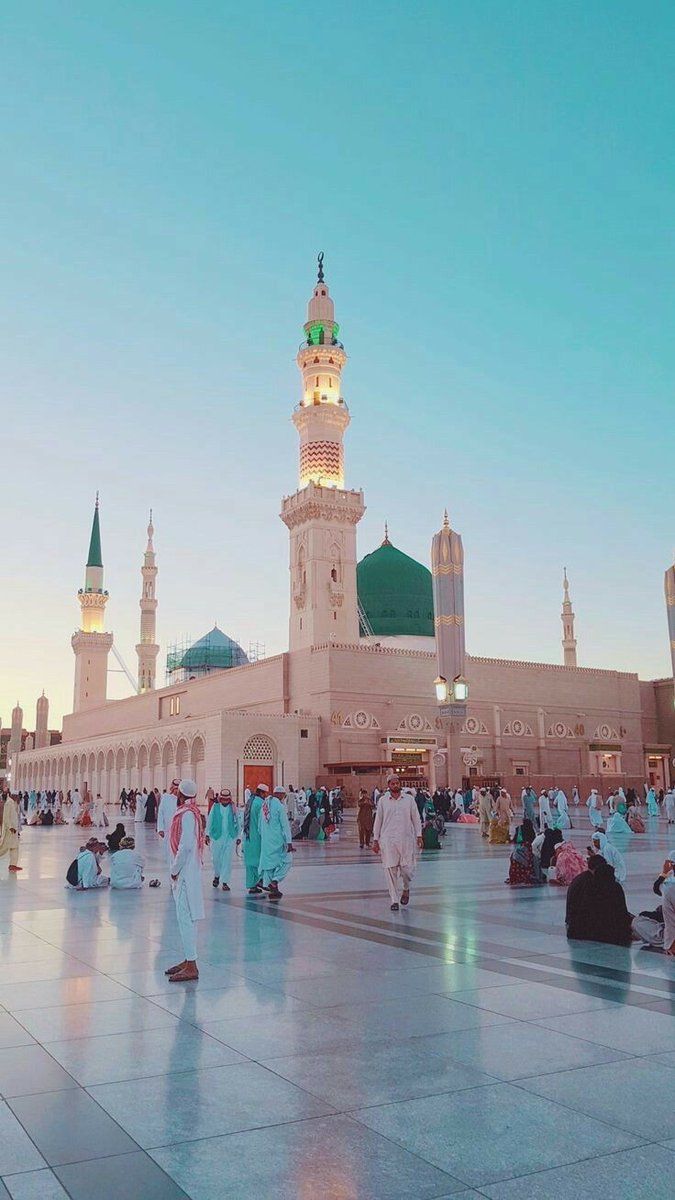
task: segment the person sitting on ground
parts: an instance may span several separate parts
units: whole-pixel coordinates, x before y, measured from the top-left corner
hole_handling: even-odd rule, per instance
[[[80,851],[69,867],[66,876],[67,885],[76,890],[87,890],[109,886],[110,879],[102,874],[99,858],[106,848],[94,837],[85,845],[80,847]]]
[[[637,805],[633,804],[628,808],[627,822],[632,832],[636,834],[645,834],[645,823],[641,813]]]
[[[587,862],[583,855],[575,848],[571,842],[562,841],[554,850],[549,873],[549,884],[568,887],[572,880],[587,869]]]
[[[43,811],[40,817],[40,824],[43,826],[52,826],[54,823],[54,815],[50,807]]]
[[[441,850],[441,845],[437,828],[435,827],[434,820],[429,819],[422,827],[423,850]]]
[[[126,837],[125,826],[121,823],[117,823],[114,831],[106,836],[109,852],[112,854],[119,850],[122,839]]]
[[[577,876],[569,885],[565,916],[568,939],[589,941],[626,946],[630,945],[632,938],[632,917],[627,908],[623,889],[615,877],[614,869],[601,855],[593,854],[588,859],[587,870]]]
[[[601,855],[614,869],[615,877],[620,884],[625,883],[627,872],[625,861],[619,850],[609,842],[606,834],[597,830],[593,835],[588,850],[589,855]]]
[[[654,910],[643,911],[633,919],[633,933],[647,946],[653,949],[664,950],[668,956],[675,956],[675,850],[671,850],[670,855],[664,862],[661,872],[653,884],[654,893],[660,896],[662,903]]]
[[[532,846],[535,836],[535,831],[531,819],[525,818],[516,835],[516,844],[510,856],[509,876],[506,882],[512,886],[539,886],[543,881],[538,860],[533,853]]]
[[[110,861],[110,887],[117,889],[134,889],[142,887],[143,879],[143,860],[139,852],[135,848],[135,839],[131,836],[125,836],[121,840],[118,850],[111,854]]]
[[[548,826],[541,835],[540,862],[541,868],[543,872],[548,872],[551,867],[556,847],[563,842],[563,835],[561,830]]]

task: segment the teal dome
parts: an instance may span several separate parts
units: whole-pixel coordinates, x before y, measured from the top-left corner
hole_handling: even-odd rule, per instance
[[[197,641],[185,652],[178,666],[191,674],[204,674],[211,671],[227,669],[247,664],[249,660],[242,648],[215,625],[212,630]]]
[[[357,565],[357,584],[358,598],[373,633],[379,635],[434,636],[432,577],[429,569],[398,549],[386,538],[378,549],[363,558]],[[362,636],[367,632],[361,627]]]

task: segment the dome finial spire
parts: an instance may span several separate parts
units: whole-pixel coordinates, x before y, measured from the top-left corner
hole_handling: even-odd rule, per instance
[[[445,508],[444,512],[443,527],[448,530],[450,527],[448,512],[447,508]]]
[[[382,543],[381,542],[382,546],[386,546],[391,545],[388,534],[388,521],[385,520],[384,527],[384,539]]]
[[[323,270],[324,253],[323,251],[319,252],[317,260],[318,264],[318,274],[317,281],[320,283],[324,282],[324,268]]]

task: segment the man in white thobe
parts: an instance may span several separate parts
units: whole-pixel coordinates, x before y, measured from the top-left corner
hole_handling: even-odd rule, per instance
[[[136,806],[134,818],[135,823],[140,823],[145,821],[147,798],[147,790],[143,788],[143,791],[137,790],[136,797]]]
[[[77,890],[87,890],[109,886],[110,879],[102,874],[97,852],[98,843],[97,839],[91,839],[86,845],[81,847],[77,859]]]
[[[134,889],[141,888],[143,883],[143,860],[140,854],[135,848],[135,841],[133,837],[128,836],[121,839],[119,850],[110,855],[110,884],[112,889]]]
[[[414,797],[409,794],[401,796],[401,780],[396,774],[388,779],[388,791],[381,795],[378,802],[373,831],[373,851],[381,855],[382,864],[386,875],[392,911],[399,911],[399,901],[404,907],[409,903],[410,885],[415,870],[416,850],[423,847],[421,821]]]
[[[169,833],[172,854],[171,871],[171,881],[179,930],[184,952],[184,960],[165,971],[171,982],[186,982],[198,979],[196,936],[196,921],[204,919],[205,914],[201,876],[201,868],[204,840],[201,815],[195,800],[197,790],[195,782],[186,778],[180,782],[178,790],[178,805]]]
[[[71,798],[71,822],[74,824],[78,822],[80,817],[82,804],[80,794],[78,788],[76,788],[72,791]]]
[[[20,817],[18,803],[8,792],[3,800],[2,816],[0,822],[0,860],[7,855],[8,863],[8,871],[17,872],[23,870],[18,865],[20,826]]]
[[[177,779],[173,779],[169,789],[163,793],[159,803],[157,817],[157,832],[162,844],[168,865],[170,866],[172,857],[169,841],[169,830],[178,805],[178,789],[180,781]]]

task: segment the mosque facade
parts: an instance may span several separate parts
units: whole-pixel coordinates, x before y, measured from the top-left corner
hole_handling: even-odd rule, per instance
[[[19,737],[24,715],[17,704],[9,747],[12,789],[78,787],[114,800],[123,787],[162,787],[175,776],[192,776],[201,795],[208,786],[228,786],[239,799],[250,784],[341,785],[350,793],[373,785],[394,768],[409,782],[459,786],[463,779],[498,781],[515,792],[527,783],[607,791],[613,786],[669,785],[674,766],[675,724],[672,678],[642,682],[635,673],[578,666],[575,620],[566,572],[563,579],[561,664],[535,663],[467,655],[464,646],[463,548],[447,517],[433,541],[432,571],[393,546],[386,531],[382,545],[357,562],[356,528],[365,510],[363,491],[345,488],[344,435],[351,418],[342,393],[342,371],[347,360],[321,259],[297,358],[301,381],[300,401],[291,416],[299,434],[298,488],[282,500],[280,516],[289,533],[290,618],[288,651],[253,663],[218,627],[190,647],[168,686],[157,688],[156,567],[151,516],[143,561],[137,693],[120,700],[107,700],[106,685],[112,634],[105,631],[105,589],[98,500],[95,507],[84,586],[78,593],[81,625],[71,639],[75,660],[73,712],[64,718],[60,745],[47,745],[48,701],[40,697],[36,740]],[[675,566],[664,577],[669,636],[675,671]]]

